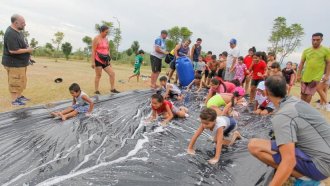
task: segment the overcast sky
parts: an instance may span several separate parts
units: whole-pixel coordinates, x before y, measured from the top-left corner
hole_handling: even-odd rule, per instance
[[[296,50],[295,54],[291,55],[287,60],[298,61],[304,48],[311,46],[311,35],[315,32],[321,32],[325,35],[323,45],[330,46],[330,33],[329,14],[330,0],[221,0],[124,0],[27,0],[0,0],[0,30],[5,30],[10,24],[10,16],[15,13],[23,15],[27,24],[26,29],[30,34],[30,38],[35,37],[41,45],[51,41],[55,32],[60,31],[65,33],[64,41],[72,43],[75,49],[85,47],[82,38],[87,35],[92,37],[96,35],[94,25],[102,20],[111,21],[117,24],[115,17],[119,19],[122,31],[122,41],[119,49],[123,50],[128,48],[134,40],[139,41],[142,49],[151,52],[154,39],[159,36],[161,29],[168,29],[176,25],[188,27],[193,33],[192,41],[199,37],[203,39],[203,51],[211,50],[217,54],[227,49],[230,38],[236,38],[242,55],[246,55],[248,48],[254,46],[259,50],[266,50],[269,45],[268,40],[274,19],[279,16],[287,17],[287,24],[298,23],[304,27],[306,33],[303,39],[302,46]]]

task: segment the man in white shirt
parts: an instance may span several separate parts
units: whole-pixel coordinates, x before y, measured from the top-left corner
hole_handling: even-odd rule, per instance
[[[230,49],[228,50],[228,54],[226,68],[224,80],[229,81],[233,80],[235,75],[234,68],[236,64],[238,58],[240,54],[239,50],[237,46],[237,40],[235,39],[231,39],[229,43],[230,43]]]

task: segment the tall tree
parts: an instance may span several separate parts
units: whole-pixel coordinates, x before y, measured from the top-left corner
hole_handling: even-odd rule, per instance
[[[115,45],[117,51],[116,60],[118,60],[118,53],[119,55],[118,50],[119,46],[122,39],[121,32],[120,28],[115,28],[114,31],[114,36],[113,41]]]
[[[69,55],[70,55],[72,50],[72,46],[71,43],[67,42],[66,42],[64,43],[63,43],[61,47],[62,49],[63,54],[65,55],[67,61],[69,59]]]
[[[274,23],[269,41],[271,43],[271,47],[269,47],[269,50],[275,53],[280,55],[279,63],[283,62],[284,58],[291,54],[295,49],[301,45],[301,41],[304,35],[304,30],[301,24],[296,23],[292,24],[289,26],[287,26],[286,19],[285,17],[277,17],[274,21]]]
[[[34,48],[37,47],[38,43],[38,41],[34,38],[32,38],[30,42],[30,47]]]
[[[192,36],[193,32],[192,32],[188,29],[190,28],[184,27],[175,26],[168,30],[168,39],[166,41],[166,46],[169,51],[171,51],[175,46],[177,44],[181,41],[188,39]]]
[[[0,50],[4,49],[3,48],[4,42],[4,33],[1,29],[0,32]]]
[[[138,41],[133,41],[132,45],[131,46],[132,51],[136,54],[138,54],[138,53],[140,46]]]
[[[59,49],[62,43],[64,37],[64,33],[62,32],[56,32],[54,35],[54,37],[56,38],[52,39],[53,44],[57,47],[56,48],[55,60],[57,63],[57,59],[59,56]]]
[[[91,52],[92,38],[88,36],[85,36],[82,40],[87,46],[86,48],[85,46],[84,52],[86,55],[87,61],[89,61],[89,57]]]

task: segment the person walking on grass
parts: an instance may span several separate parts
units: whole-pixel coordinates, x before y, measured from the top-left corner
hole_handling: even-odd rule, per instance
[[[138,53],[139,54],[135,57],[135,61],[133,75],[131,75],[128,79],[128,83],[130,80],[130,79],[136,76],[137,78],[137,82],[139,82],[140,72],[141,65],[143,64],[143,60],[144,52],[143,50],[139,50]]]
[[[162,65],[162,58],[164,58],[166,54],[170,53],[166,51],[166,46],[165,39],[167,38],[168,34],[169,33],[165,30],[162,30],[161,32],[161,36],[156,39],[154,43],[154,50],[151,52],[150,57],[151,67],[152,71],[151,78],[151,83],[150,87],[154,89],[158,88],[157,87],[156,82],[157,84],[157,80],[161,71]]]
[[[95,69],[95,94],[100,94],[99,87],[99,83],[101,78],[102,72],[102,68],[108,75],[111,89],[110,93],[121,93],[115,89],[115,72],[114,72],[110,62],[111,60],[109,46],[107,36],[109,33],[109,27],[104,25],[100,27],[100,33],[93,39],[92,46],[92,51],[91,55],[92,63],[92,68]]]
[[[21,15],[15,14],[11,18],[11,25],[7,29],[4,35],[4,43],[2,60],[2,64],[7,71],[8,79],[9,91],[11,95],[12,100],[11,104],[15,106],[20,106],[25,105],[25,102],[30,100],[21,94],[26,89],[27,81],[27,77],[26,73],[28,64],[29,66],[30,56],[33,51],[33,48],[30,48],[27,43],[22,31],[24,30],[25,26],[25,19]]]
[[[275,105],[276,109],[271,120],[273,129],[275,136],[275,140],[257,139],[251,139],[248,145],[249,152],[255,157],[264,163],[276,169],[276,171],[269,185],[272,186],[283,185],[290,176],[296,178],[295,185],[319,185],[321,180],[327,179],[330,175],[330,125],[320,113],[310,105],[303,101],[295,97],[287,96],[287,85],[284,76],[271,76],[266,79],[265,85],[266,89],[266,94],[269,100]]]
[[[316,33],[312,35],[312,47],[305,49],[302,55],[301,61],[299,67],[297,75],[298,82],[301,78],[301,99],[310,104],[312,97],[315,93],[317,89],[317,85],[318,85],[322,79],[321,83],[324,84],[329,80],[330,74],[330,49],[321,45],[323,38],[323,33]],[[304,69],[303,76],[302,73],[303,68]],[[325,76],[322,78],[323,74]]]

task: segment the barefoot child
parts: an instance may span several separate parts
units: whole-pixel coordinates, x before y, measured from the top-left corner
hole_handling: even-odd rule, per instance
[[[216,150],[215,157],[208,161],[211,164],[215,164],[219,161],[222,147],[222,145],[232,145],[236,140],[237,139],[241,137],[238,131],[236,131],[237,127],[237,123],[234,118],[225,116],[221,116],[217,117],[217,114],[213,109],[207,108],[203,110],[202,111],[200,115],[201,123],[201,124],[193,136],[188,146],[187,153],[193,155],[195,154],[194,145],[197,139],[202,133],[206,128],[212,132],[213,141],[216,143]],[[228,139],[224,138],[226,137],[231,137]]]
[[[255,100],[255,109],[254,113],[258,115],[267,115],[271,113],[272,113],[275,108],[274,104],[271,102],[269,100],[266,96],[265,89],[264,81],[263,81],[258,84]]]
[[[205,100],[205,104],[208,104],[209,99],[210,99],[216,94],[218,94],[227,92],[227,88],[223,81],[219,79],[215,78],[212,78],[214,79],[211,79],[209,92]]]
[[[134,74],[129,77],[128,80],[129,82],[130,80],[130,79],[136,76],[137,78],[137,82],[139,82],[140,72],[141,64],[143,64],[143,60],[144,52],[143,50],[139,50],[138,54],[135,58],[134,70],[133,72]]]
[[[197,92],[201,90],[204,86],[204,88],[209,88],[209,86],[203,81],[202,80],[202,75],[198,74],[195,74],[195,77],[193,81],[187,86],[187,90],[190,90],[193,86],[196,90],[197,87]]]
[[[175,85],[167,82],[167,80],[168,80],[166,76],[162,76],[159,80],[160,81],[160,85],[162,90],[165,91],[164,96],[163,94],[164,98],[164,99],[171,98],[178,99],[176,100],[181,100],[183,99],[183,95],[181,94],[181,90]]]
[[[153,96],[152,94],[151,100],[152,114],[150,120],[154,120],[158,117],[156,116],[161,116],[165,119],[164,120],[162,123],[163,125],[168,123],[175,116],[182,118],[189,116],[187,115],[188,109],[184,107],[182,107],[178,108],[173,105],[172,104],[170,101],[164,100],[163,96],[159,94],[154,94]]]
[[[70,93],[73,97],[73,105],[66,109],[60,112],[56,112],[50,113],[55,117],[61,117],[63,121],[70,118],[75,116],[80,113],[84,113],[89,114],[92,112],[94,105],[93,101],[89,98],[87,94],[82,91],[81,91],[80,87],[77,83],[73,83],[69,88]]]

